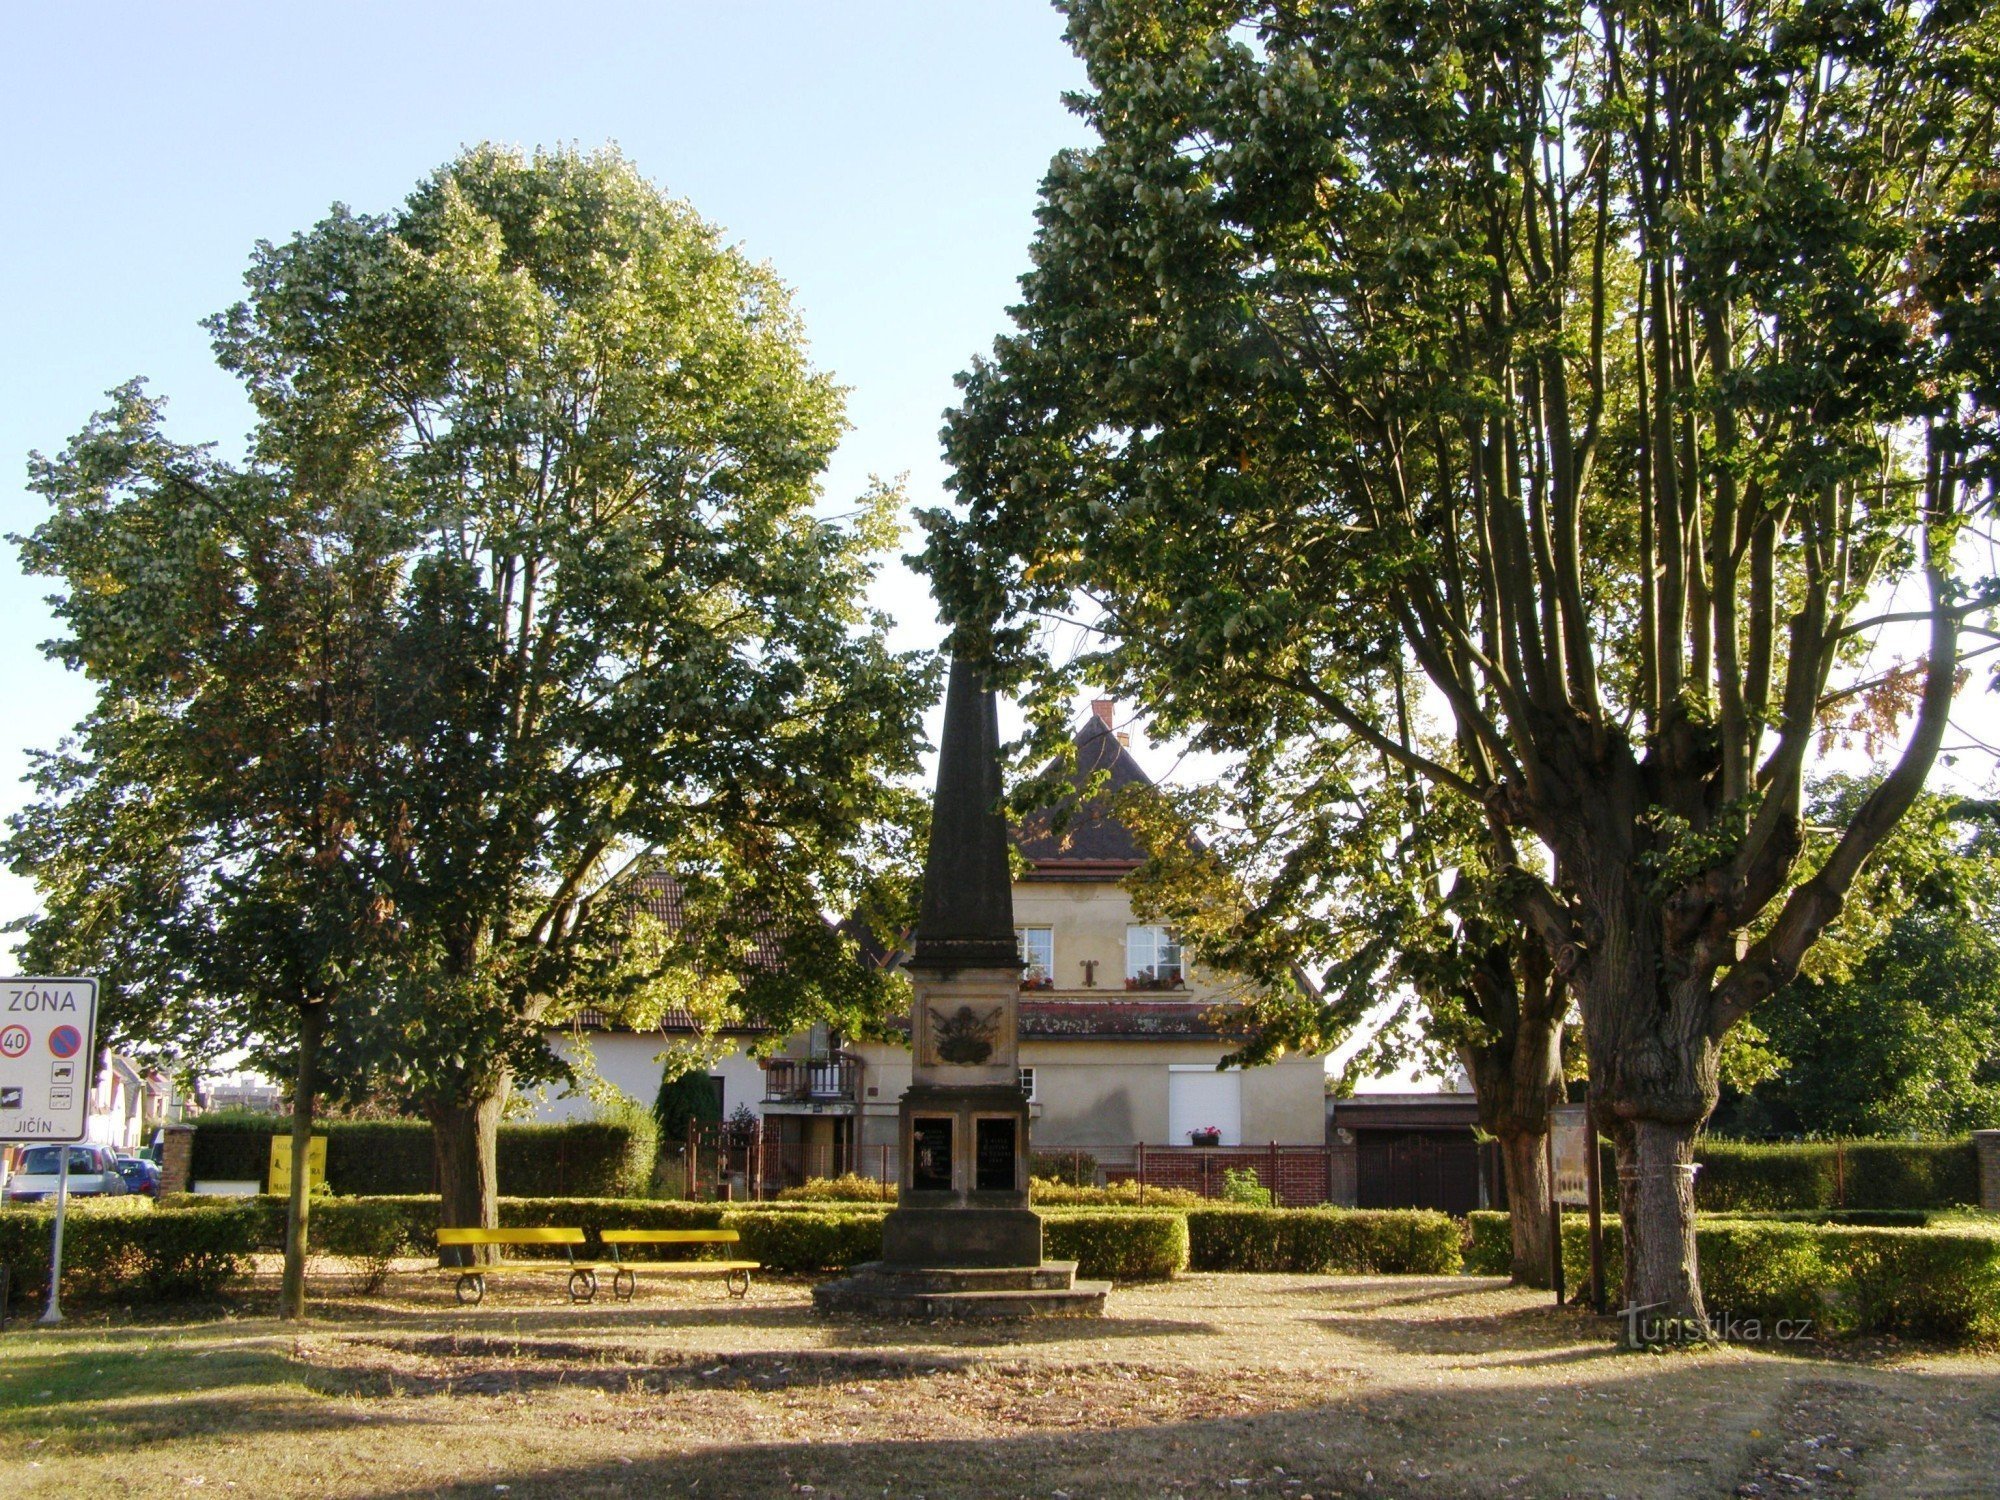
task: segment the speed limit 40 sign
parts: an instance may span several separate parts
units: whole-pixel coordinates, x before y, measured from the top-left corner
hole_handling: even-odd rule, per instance
[[[98,981],[83,977],[0,978],[0,1139],[78,1143],[85,1137],[92,1074]]]

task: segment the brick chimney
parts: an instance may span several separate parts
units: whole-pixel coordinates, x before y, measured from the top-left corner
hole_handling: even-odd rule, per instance
[[[1091,706],[1093,714],[1107,729],[1113,729],[1117,741],[1121,746],[1130,747],[1130,733],[1116,730],[1114,722],[1115,700],[1107,698],[1094,699]]]

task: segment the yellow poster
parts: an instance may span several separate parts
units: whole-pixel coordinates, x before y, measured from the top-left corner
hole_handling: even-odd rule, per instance
[[[283,1196],[290,1195],[292,1180],[292,1141],[290,1135],[276,1135],[271,1138],[268,1193]],[[327,1136],[315,1135],[309,1139],[307,1158],[309,1191],[319,1191],[325,1188],[326,1176]]]

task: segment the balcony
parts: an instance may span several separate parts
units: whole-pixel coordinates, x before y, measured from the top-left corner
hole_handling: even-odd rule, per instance
[[[856,1060],[842,1055],[806,1059],[776,1058],[765,1061],[765,1104],[805,1104],[852,1103],[856,1101],[860,1066]]]

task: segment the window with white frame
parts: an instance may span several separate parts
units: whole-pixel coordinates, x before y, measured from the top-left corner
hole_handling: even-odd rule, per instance
[[[1185,978],[1180,943],[1167,929],[1159,925],[1129,925],[1126,934],[1126,978],[1128,988],[1174,988],[1180,986]]]
[[[1051,988],[1054,981],[1053,929],[1049,927],[1023,927],[1016,930],[1018,952],[1023,964],[1022,983],[1025,988]]]
[[[1019,1085],[1022,1092],[1029,1102],[1034,1102],[1036,1098],[1036,1070],[1032,1067],[1020,1067],[1019,1072]]]

